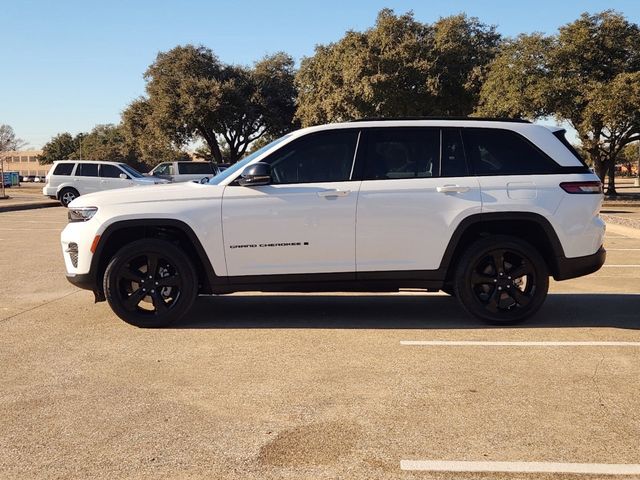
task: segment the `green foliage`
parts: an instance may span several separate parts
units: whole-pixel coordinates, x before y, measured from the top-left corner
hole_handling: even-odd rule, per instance
[[[491,71],[482,89],[480,104],[477,113],[492,115],[521,115],[533,118],[549,115],[570,123],[577,131],[583,148],[601,178],[609,175],[608,194],[615,194],[613,170],[617,156],[626,145],[640,138],[640,27],[614,11],[605,11],[594,15],[584,14],[577,20],[560,28],[558,35],[550,37],[539,35],[521,36],[506,45],[492,64]]]
[[[125,141],[135,153],[138,162],[145,165],[145,168],[150,168],[160,163],[181,160],[189,160],[190,158],[185,152],[177,148],[170,139],[150,122],[151,114],[151,106],[146,98],[138,98],[129,105],[122,114],[122,133]]]
[[[281,53],[266,57],[255,64],[253,68],[222,64],[209,48],[186,45],[159,54],[145,74],[147,82],[148,107],[144,112],[144,123],[146,128],[162,133],[179,147],[198,138],[204,140],[216,162],[223,162],[223,149],[228,152],[227,161],[234,162],[242,157],[251,143],[266,134],[278,135],[291,129],[295,105],[295,88],[293,82],[293,60],[288,55]]]
[[[79,142],[80,136],[73,137],[70,133],[66,132],[57,135],[44,145],[42,154],[37,157],[40,164],[50,164],[57,160],[62,160],[74,158],[74,154],[79,147]]]
[[[309,125],[367,117],[419,116],[432,115],[466,115],[474,110],[481,86],[487,73],[486,68],[497,52],[500,37],[494,28],[481,23],[478,19],[460,15],[444,18],[431,25],[421,23],[415,20],[412,13],[396,16],[392,10],[384,9],[379,13],[375,26],[363,32],[350,31],[338,42],[316,47],[314,56],[303,59],[295,81],[299,91],[297,116],[304,125]]]

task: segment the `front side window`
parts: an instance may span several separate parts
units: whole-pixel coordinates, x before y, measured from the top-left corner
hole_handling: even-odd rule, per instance
[[[173,175],[173,165],[170,163],[165,163],[157,166],[153,171],[153,175]]]
[[[364,179],[369,180],[419,178],[427,178],[439,176],[440,140],[440,131],[436,128],[391,128],[373,129],[369,130],[367,134],[366,157]]]
[[[290,143],[264,160],[271,165],[272,184],[286,184],[332,182],[348,181],[350,178],[354,160],[359,131],[354,129],[326,131],[307,135]]]
[[[119,178],[121,174],[125,173],[117,167],[113,165],[106,164],[102,164],[100,168],[100,176],[104,178]]]
[[[72,172],[75,165],[74,163],[58,163],[53,171],[53,175],[61,175],[66,176],[71,175]]]
[[[471,162],[476,175],[512,175],[558,173],[558,165],[517,133],[508,130],[476,128],[465,128],[463,133],[467,155]]]
[[[94,163],[79,163],[76,172],[76,176],[91,177],[98,177],[98,164]]]

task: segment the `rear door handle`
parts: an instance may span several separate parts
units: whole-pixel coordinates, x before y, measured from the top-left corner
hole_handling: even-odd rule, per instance
[[[330,191],[325,191],[317,192],[318,197],[343,197],[347,196],[352,192],[348,190],[328,190]]]
[[[444,185],[436,188],[437,192],[442,193],[464,193],[469,191],[471,189],[468,187],[456,185]]]

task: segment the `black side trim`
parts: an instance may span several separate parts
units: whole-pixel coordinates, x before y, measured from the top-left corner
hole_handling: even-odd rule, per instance
[[[565,280],[590,274],[600,269],[605,262],[606,258],[606,250],[601,246],[597,252],[591,255],[573,258],[568,258],[563,256],[558,258],[558,269],[554,277],[555,280]]]

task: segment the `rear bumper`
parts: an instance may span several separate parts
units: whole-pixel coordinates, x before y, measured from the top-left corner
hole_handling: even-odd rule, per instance
[[[554,276],[554,280],[565,280],[590,274],[600,269],[605,262],[606,258],[606,250],[601,246],[597,252],[591,255],[580,257],[571,258],[561,257],[557,258],[557,270]]]

